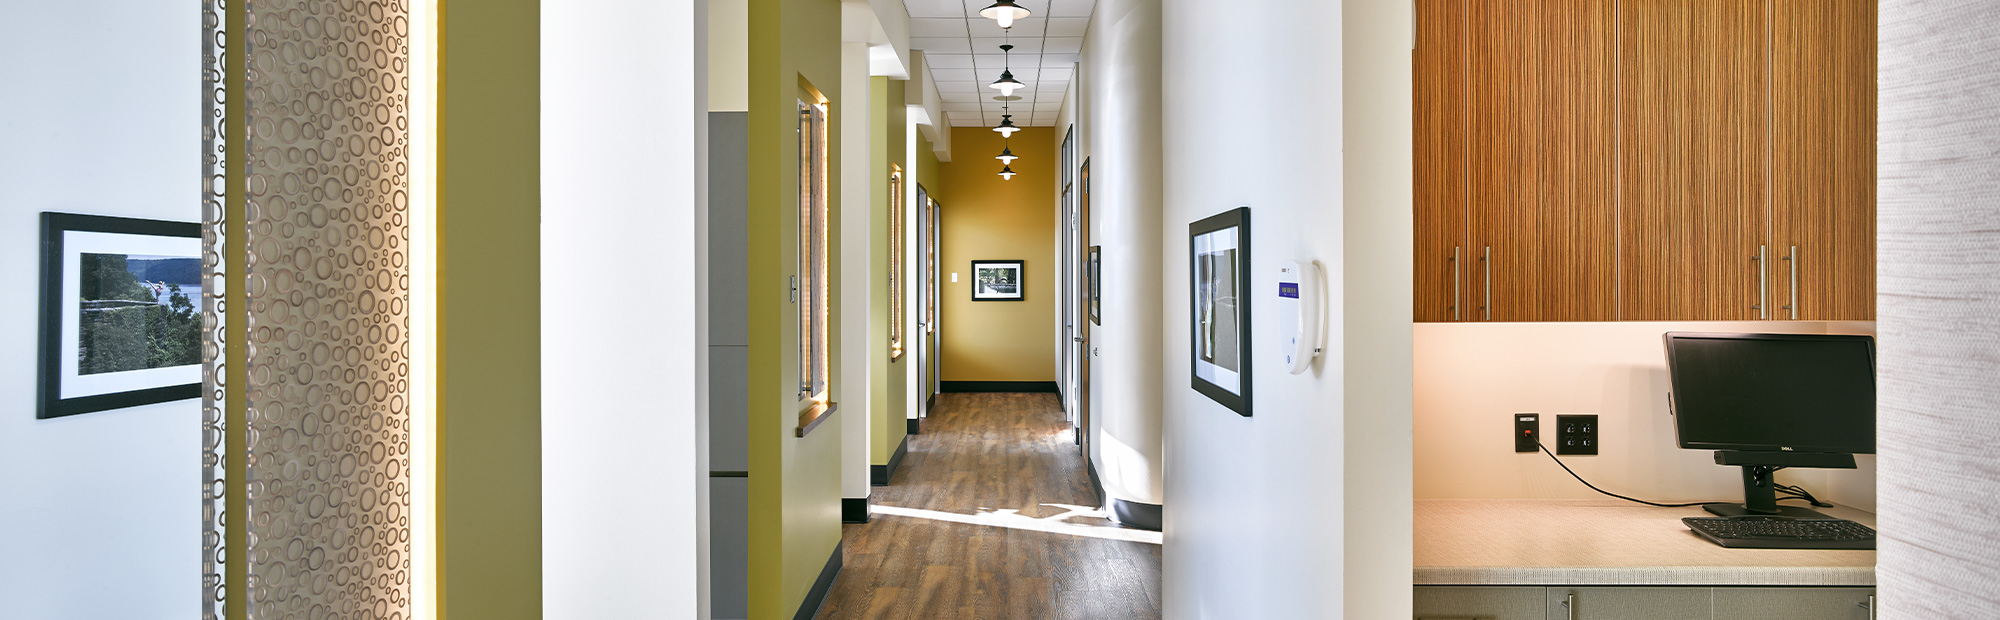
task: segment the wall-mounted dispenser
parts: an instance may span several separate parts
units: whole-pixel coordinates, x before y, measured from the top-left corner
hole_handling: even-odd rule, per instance
[[[1301,374],[1307,371],[1312,361],[1322,350],[1323,297],[1319,265],[1308,259],[1283,262],[1279,269],[1277,306],[1280,343],[1279,349],[1284,357],[1284,363],[1290,374]]]

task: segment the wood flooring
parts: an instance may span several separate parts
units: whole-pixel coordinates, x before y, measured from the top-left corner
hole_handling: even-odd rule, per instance
[[[1104,519],[1070,429],[1054,394],[941,394],[922,434],[910,437],[909,452],[887,486],[872,489],[876,511],[871,523],[844,525],[845,565],[816,617],[823,619],[1084,619],[1097,620],[1160,618],[1161,547],[1158,534],[1120,528]]]

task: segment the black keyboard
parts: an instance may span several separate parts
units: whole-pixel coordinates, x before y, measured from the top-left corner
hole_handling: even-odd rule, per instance
[[[1842,519],[1799,519],[1783,517],[1687,517],[1682,520],[1692,531],[1723,547],[1736,548],[1819,549],[1875,549],[1875,531],[1856,522]]]

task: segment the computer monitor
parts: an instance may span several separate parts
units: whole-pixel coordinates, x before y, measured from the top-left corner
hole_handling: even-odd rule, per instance
[[[1754,515],[1828,518],[1810,509],[1777,505],[1771,474],[1785,467],[1854,468],[1853,454],[1872,454],[1875,450],[1875,407],[1874,346],[1872,337],[1855,335],[1668,332],[1664,336],[1671,387],[1670,404],[1680,448],[1716,450],[1716,463],[1743,467],[1745,505],[1709,505],[1708,511],[1725,516]]]

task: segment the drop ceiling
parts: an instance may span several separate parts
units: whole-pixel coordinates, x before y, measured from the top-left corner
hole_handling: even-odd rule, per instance
[[[1009,33],[998,27],[996,21],[978,16],[981,9],[992,4],[992,0],[904,0],[911,17],[910,48],[922,50],[953,126],[993,126],[1001,122],[1002,103],[994,100],[1000,91],[989,87],[1007,66],[1025,87],[1014,93],[1023,98],[1010,104],[1014,122],[1021,126],[1051,126],[1055,124],[1096,0],[1017,0],[1018,4],[1032,12],[1030,17],[1017,21]],[[1010,62],[998,47],[1004,43],[1014,44]]]

